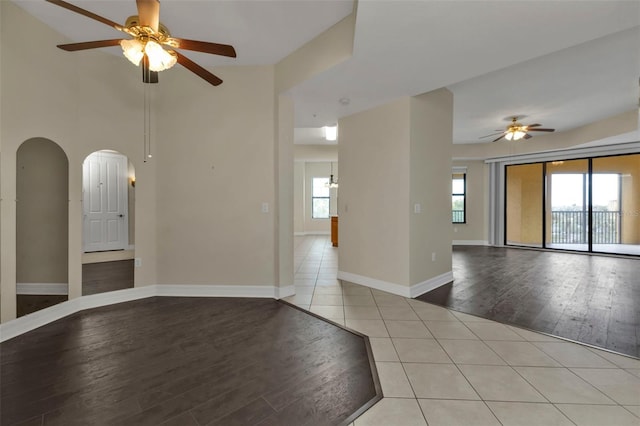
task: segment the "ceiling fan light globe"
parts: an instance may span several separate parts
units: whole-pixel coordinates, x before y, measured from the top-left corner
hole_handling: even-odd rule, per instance
[[[526,134],[526,133],[520,130],[516,130],[513,134],[513,140],[519,140],[523,138]]]
[[[131,62],[138,67],[144,55],[144,50],[145,46],[140,40],[134,39],[124,39],[120,41],[124,56]]]
[[[151,39],[146,44],[144,51],[149,60],[149,70],[157,72],[162,71],[170,68],[176,64],[177,58],[173,51],[166,51],[161,45]]]

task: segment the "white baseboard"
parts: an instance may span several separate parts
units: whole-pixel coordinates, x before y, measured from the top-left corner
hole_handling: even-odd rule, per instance
[[[409,287],[364,276],[342,271],[338,271],[337,276],[338,279],[347,281],[394,294],[406,297],[410,297]]]
[[[296,289],[295,290],[295,285],[291,285],[291,286],[280,287],[276,287],[275,290],[276,293],[275,296],[276,299],[280,299],[291,296],[295,295]]]
[[[458,245],[477,246],[488,246],[490,243],[486,240],[453,240],[451,245]]]
[[[156,285],[156,296],[186,297],[234,297],[257,298],[276,298],[277,287],[271,286],[236,286],[214,285],[184,285],[175,284],[171,285]]]
[[[16,295],[68,295],[68,283],[16,283]]]
[[[150,286],[139,287],[114,291],[75,298],[7,322],[0,325],[0,343],[67,316],[83,310],[157,296],[192,297],[235,297],[280,298],[295,294],[295,286],[278,287],[272,286],[233,286],[211,285],[148,285]]]
[[[453,281],[453,276],[451,271],[433,278],[411,286],[405,286],[372,278],[342,271],[338,271],[337,278],[343,280],[362,285],[379,290],[409,298],[415,297]]]
[[[453,275],[452,271],[450,271],[445,273],[427,280],[420,283],[415,284],[410,287],[410,297],[414,298],[449,283],[453,282]]]
[[[87,309],[140,299],[157,295],[154,286],[146,286],[137,288],[127,289],[92,295],[84,296],[66,301],[7,322],[0,325],[0,342],[2,342],[77,312]]]

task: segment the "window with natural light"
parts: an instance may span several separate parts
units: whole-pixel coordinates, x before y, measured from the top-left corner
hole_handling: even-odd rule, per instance
[[[318,177],[312,179],[312,219],[328,219],[330,211],[330,200],[329,177]]]
[[[466,173],[454,173],[452,176],[452,223],[466,223]]]

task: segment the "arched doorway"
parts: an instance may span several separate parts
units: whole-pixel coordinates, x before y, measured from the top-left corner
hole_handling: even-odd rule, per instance
[[[135,219],[135,168],[126,156],[116,151],[108,150],[101,150],[92,153],[86,157],[83,163],[83,216],[82,295],[88,295],[134,287]]]
[[[33,138],[22,143],[17,151],[16,186],[16,279],[17,317],[22,316],[67,300],[68,296],[68,205],[69,201],[68,182],[68,159],[62,148],[53,141],[43,138]]]

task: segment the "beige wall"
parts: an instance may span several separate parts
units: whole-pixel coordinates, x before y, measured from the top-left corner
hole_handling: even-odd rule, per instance
[[[452,271],[451,254],[451,154],[453,123],[453,94],[445,88],[411,98],[410,108],[410,195],[410,230],[410,285],[416,284]],[[417,203],[421,205],[421,213],[416,213],[413,206]]]
[[[339,190],[340,242],[339,259],[340,271],[351,273],[401,285],[408,286],[410,280],[409,229],[410,137],[410,98],[403,98],[379,107],[343,118],[339,122],[340,135],[339,156],[341,169]]]
[[[273,66],[227,68],[216,70],[225,83],[215,88],[190,73],[174,72],[164,74],[159,94],[160,103],[159,116],[173,118],[158,122],[159,140],[153,160],[158,166],[157,232],[158,284],[173,284],[275,285],[274,237],[275,221],[274,141],[276,112],[274,107]],[[262,213],[262,204],[267,202],[269,211]]]
[[[341,275],[350,274],[362,284],[382,281],[387,289],[405,294],[410,293],[408,287],[428,282],[451,273],[451,163],[453,96],[447,89],[441,89],[411,98],[403,98],[379,107],[344,118],[339,122],[340,134],[339,154],[341,169],[339,209],[340,221],[340,248],[339,261]]]
[[[453,240],[473,244],[480,244],[485,243],[488,239],[488,228],[487,230],[488,216],[489,184],[488,180],[489,168],[483,161],[463,160],[465,161],[453,161],[453,167],[466,167],[466,223],[462,224],[453,224]]]
[[[299,235],[304,234],[305,230],[304,224],[305,212],[305,200],[304,196],[305,192],[305,167],[306,163],[301,161],[295,161],[294,164],[293,189],[294,199],[293,198],[294,208],[294,233]]]
[[[291,97],[280,94],[277,98],[277,114],[276,149],[274,150],[276,183],[275,187],[276,207],[274,218],[277,234],[275,240],[274,252],[277,260],[275,282],[281,287],[291,287],[294,283],[294,241],[293,237],[294,205],[294,166],[293,162],[294,156],[294,103]],[[283,292],[278,295],[284,297],[290,294]]]
[[[35,138],[24,142],[17,151],[16,226],[16,281],[20,283],[67,283],[68,279],[68,164],[66,156],[60,147],[47,139]]]
[[[300,145],[294,145],[294,157],[295,161],[312,162],[338,162],[338,145],[308,145],[302,144]]]
[[[224,284],[274,285],[278,279],[277,268],[287,266],[273,254],[278,250],[276,224],[281,228],[280,201],[276,196],[276,176],[280,163],[287,158],[292,169],[293,155],[285,152],[276,160],[278,102],[274,88],[274,66],[230,67],[213,70],[224,80],[224,84],[214,88],[179,66],[160,75],[160,84],[149,86],[151,101],[153,158],[146,162],[142,159],[143,88],[138,70],[121,57],[96,51],[70,53],[54,48],[55,44],[67,41],[10,2],[0,2],[2,10],[1,47],[2,126],[0,132],[2,142],[1,187],[1,321],[15,318],[16,248],[16,151],[21,142],[37,136],[47,137],[61,146],[69,160],[68,270],[70,299],[81,295],[82,211],[82,162],[89,153],[108,148],[123,153],[133,164],[136,173],[135,206],[136,257],[142,258],[142,266],[135,269],[135,285],[162,284]],[[292,184],[283,173],[278,191],[292,193]],[[268,203],[269,213],[262,213],[262,203]]]
[[[82,162],[89,153],[103,149],[112,149],[127,155],[136,166],[137,178],[136,214],[145,221],[136,223],[137,235],[137,252],[149,261],[136,270],[136,286],[155,282],[154,247],[155,199],[153,178],[156,166],[139,167],[141,160],[142,86],[139,80],[139,73],[119,57],[96,51],[69,53],[55,48],[55,44],[67,41],[11,2],[0,2],[2,13],[0,29],[0,49],[2,121],[0,136],[2,143],[1,185],[2,235],[0,260],[2,273],[0,291],[2,297],[1,316],[2,322],[15,317],[16,249],[15,229],[16,224],[16,152],[21,143],[34,137],[45,137],[57,143],[64,151],[69,161],[68,269],[69,297],[81,296],[82,211]]]
[[[319,73],[332,67],[350,58],[352,54],[356,20],[356,12],[354,12],[337,23],[326,31],[280,61],[276,66],[276,92],[281,93],[290,89]]]

